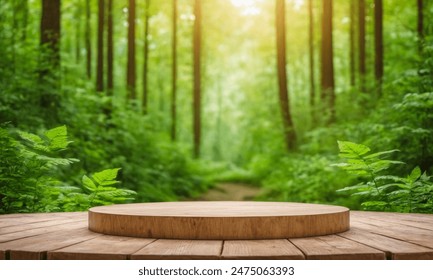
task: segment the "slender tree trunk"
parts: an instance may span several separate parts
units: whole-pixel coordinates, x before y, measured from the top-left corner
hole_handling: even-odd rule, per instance
[[[10,65],[14,74],[16,71],[16,44],[17,38],[16,40],[18,29],[18,17],[19,3],[13,1],[12,6],[12,31],[11,36],[12,56],[12,61],[11,65]]]
[[[194,81],[193,88],[194,93],[193,96],[193,113],[194,143],[194,156],[199,158],[200,154],[201,134],[201,0],[195,0],[194,9],[194,14],[195,18],[194,25],[193,48]]]
[[[98,49],[97,50],[97,71],[96,90],[99,91],[103,91],[104,89],[103,73],[104,69],[104,38],[103,36],[104,32],[105,10],[105,0],[98,0],[98,24],[97,45]]]
[[[60,66],[60,56],[59,47],[61,27],[60,24],[60,8],[61,4],[60,0],[42,0],[42,13],[40,29],[40,42],[41,46],[45,47],[47,52],[45,56],[48,60],[47,65],[56,69],[52,69],[55,70]]]
[[[350,77],[350,84],[352,87],[355,86],[356,81],[355,70],[355,28],[356,24],[355,13],[355,2],[356,1],[352,0],[350,2],[350,24],[349,45],[349,57]]]
[[[322,31],[321,61],[321,98],[322,102],[328,102],[328,107],[330,114],[329,119],[329,123],[333,123],[335,120],[335,107],[334,74],[333,51],[333,23],[332,25],[333,15],[332,11],[333,9],[332,0],[323,0]]]
[[[424,38],[424,1],[422,0],[417,0],[417,10],[418,14],[417,25],[417,29],[419,44],[419,52],[421,53],[423,48]]]
[[[285,32],[286,34],[285,21],[285,0],[276,0],[276,35],[277,57],[278,87],[279,85],[279,97],[281,112],[283,120],[283,126],[285,138],[286,146],[287,150],[291,150],[295,147],[296,137],[290,112],[290,105],[288,93],[287,79],[286,64],[286,39]]]
[[[176,141],[176,112],[177,106],[176,108],[177,86],[177,52],[176,54],[177,46],[177,22],[178,8],[178,4],[177,0],[173,0],[172,24],[172,85],[171,108],[171,137],[172,141]]]
[[[359,21],[358,25],[359,29],[358,33],[359,39],[358,38],[359,48],[359,69],[360,83],[360,87],[362,92],[366,92],[365,78],[366,72],[366,42],[365,38],[366,34],[365,27],[365,0],[358,0],[358,21]]]
[[[375,7],[374,11],[375,23],[374,29],[375,39],[375,78],[378,85],[378,95],[381,96],[381,84],[383,77],[384,72],[383,43],[383,4],[382,0],[374,0]]]
[[[309,22],[309,56],[310,76],[310,104],[312,115],[314,121],[315,94],[315,69],[314,48],[314,19],[313,4],[313,0],[308,0]]]
[[[114,49],[113,32],[113,0],[108,0],[107,7],[107,61],[107,86],[108,94],[111,95],[113,90],[114,85],[113,76],[113,53]]]
[[[61,23],[61,14],[60,10],[61,4],[61,0],[42,0],[42,11],[40,29],[40,42],[42,53],[41,60],[40,78],[42,83],[50,82],[56,88],[61,85],[54,82],[54,85],[52,81],[59,81],[58,77],[60,70],[60,51],[59,44],[60,46]],[[55,107],[55,97],[53,92],[42,92],[40,103],[42,108],[51,108]]]
[[[81,57],[81,31],[82,27],[81,20],[81,12],[82,14],[81,2],[78,2],[76,5],[76,11],[75,18],[77,21],[75,31],[75,61],[78,65],[79,64]]]
[[[149,30],[150,8],[150,0],[146,0],[145,15],[145,20],[144,41],[144,54],[143,75],[143,86],[142,105],[142,109],[144,114],[146,114],[148,110],[148,83],[149,51]]]
[[[135,48],[135,27],[136,9],[136,5],[135,0],[129,0],[128,17],[128,42],[127,77],[127,86],[128,94],[130,99],[136,99],[136,71]]]
[[[90,79],[92,75],[91,76],[92,70],[91,72],[92,66],[92,59],[91,38],[91,30],[90,19],[91,13],[90,4],[91,0],[86,0],[86,10],[85,31],[85,38],[86,58],[86,68],[87,78]]]
[[[28,19],[29,11],[28,0],[23,0],[22,13],[23,11],[23,25],[22,36],[21,38],[23,42],[26,41],[27,35]]]

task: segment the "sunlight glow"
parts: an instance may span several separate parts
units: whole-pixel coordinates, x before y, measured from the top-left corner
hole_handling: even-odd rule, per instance
[[[241,10],[241,15],[245,16],[252,15],[257,15],[261,13],[261,11],[259,7],[257,5],[258,2],[262,2],[262,0],[231,0],[232,5]]]
[[[294,7],[295,10],[299,11],[302,7],[303,6],[305,1],[303,0],[292,0]]]

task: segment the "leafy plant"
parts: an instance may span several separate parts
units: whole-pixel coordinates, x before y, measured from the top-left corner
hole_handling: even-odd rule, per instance
[[[384,159],[382,158],[398,151],[393,150],[371,153],[370,148],[364,145],[345,141],[338,141],[340,152],[339,156],[347,161],[344,163],[335,164],[332,166],[337,166],[345,170],[361,179],[360,183],[353,186],[346,187],[337,191],[344,192],[351,191],[355,196],[361,196],[364,201],[362,205],[365,209],[372,210],[382,210],[406,212],[433,212],[433,186],[427,173],[422,174],[420,167],[415,167],[407,177],[401,177],[383,173],[395,165],[404,164],[403,162]]]
[[[70,186],[57,178],[60,170],[78,161],[77,159],[61,157],[59,153],[65,150],[71,142],[68,140],[66,126],[61,126],[47,131],[41,136],[26,132],[20,131],[13,133],[6,129],[0,127],[0,144],[2,148],[0,152],[0,213],[70,211],[85,210],[94,205],[103,205],[129,201],[135,192],[114,187],[119,182],[115,180],[119,169],[109,169],[94,174],[91,178],[83,176],[82,187]]]

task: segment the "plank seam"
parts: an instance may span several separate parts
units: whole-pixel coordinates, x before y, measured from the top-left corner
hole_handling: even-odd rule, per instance
[[[299,247],[295,244],[289,239],[285,239],[290,243],[296,248],[303,254],[305,260],[308,260],[308,256],[307,256],[306,252],[303,251],[302,248]]]
[[[63,231],[63,229],[60,229],[56,230],[42,233],[38,233],[31,235],[21,237],[14,239],[9,239],[4,241],[0,241],[0,243],[6,243],[23,239],[30,238],[47,234],[55,233],[58,232]],[[28,229],[28,230],[21,231],[23,232],[29,231],[34,229]],[[11,233],[6,233],[8,234],[17,233],[17,232],[13,232]],[[62,225],[64,225],[63,223]],[[11,238],[13,238],[12,236]]]
[[[38,226],[36,227],[23,230],[21,230],[17,229],[16,231],[8,232],[0,234],[0,235],[4,235],[9,234],[20,232],[24,232],[32,230],[44,228],[48,228],[55,227],[60,225],[64,225],[86,221],[86,219],[79,219],[81,220],[69,221],[62,223],[61,222],[57,224],[49,226]],[[18,226],[20,225],[16,225],[14,226]]]
[[[127,257],[127,259],[131,259],[132,255],[133,255],[139,251],[150,245],[160,239],[155,239],[151,242],[150,242],[137,250],[131,253],[126,255]],[[110,235],[104,235],[107,236],[112,236]]]
[[[427,228],[418,226],[410,225],[403,222],[398,222],[391,220],[391,221],[384,219],[379,219],[374,217],[372,218],[368,218],[379,222],[385,222],[390,223],[396,225],[402,225],[406,227],[421,229],[431,231],[433,231],[431,228]],[[359,222],[364,223],[361,221],[356,221]]]
[[[379,235],[390,238],[401,241],[415,245],[423,247],[429,249],[433,249],[433,246],[431,247],[421,244],[408,240],[401,239],[393,236],[389,236],[385,234],[378,232],[373,232],[372,230],[368,229],[366,229],[368,232]],[[372,226],[377,226],[377,225],[356,221],[359,223],[366,224]]]
[[[223,259],[223,253],[225,245],[226,240],[222,240],[221,250],[220,251],[219,255],[219,259]]]
[[[354,240],[344,236],[342,236],[339,234],[336,235],[338,236],[345,239],[359,244],[365,246],[379,251],[384,253],[384,254],[387,260],[389,258],[393,255],[391,254],[393,253],[386,251],[381,250],[383,249],[377,248],[371,245],[365,244],[357,240]],[[371,233],[371,232],[369,233],[374,234],[376,233]]]
[[[55,253],[56,250],[58,250],[72,246],[94,239],[98,237],[99,236],[95,236],[93,237],[92,237],[88,239],[80,241],[78,241],[75,243],[70,244],[65,246],[60,247],[50,250],[49,250],[42,252],[46,254],[46,259],[48,259],[48,254],[51,253]]]

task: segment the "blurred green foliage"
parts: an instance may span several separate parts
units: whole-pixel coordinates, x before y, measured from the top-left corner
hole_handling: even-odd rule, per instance
[[[136,108],[140,101],[129,102],[126,98],[127,1],[114,1],[114,89],[110,95],[94,90],[96,47],[97,1],[91,1],[91,15],[92,79],[85,77],[86,53],[84,37],[84,1],[72,0],[62,1],[61,67],[59,73],[41,80],[39,70],[50,66],[40,65],[44,50],[39,47],[39,30],[41,1],[29,0],[27,19],[19,1],[5,0],[0,7],[0,123],[7,123],[0,130],[1,143],[0,190],[3,212],[83,210],[92,205],[127,201],[131,190],[136,192],[135,202],[179,200],[197,196],[215,182],[245,182],[263,187],[260,200],[312,202],[346,205],[353,209],[362,209],[361,203],[367,201],[385,201],[388,205],[363,204],[367,209],[432,212],[431,208],[418,207],[431,199],[431,193],[425,191],[425,197],[415,196],[407,207],[407,196],[387,195],[392,192],[406,190],[393,185],[380,200],[372,200],[336,191],[371,179],[360,176],[349,176],[345,171],[331,165],[339,161],[337,140],[359,143],[376,151],[400,150],[392,155],[394,160],[407,163],[390,165],[383,176],[393,174],[396,184],[411,185],[415,192],[429,185],[430,179],[426,174],[433,174],[433,56],[433,5],[427,2],[425,8],[425,38],[421,42],[416,33],[416,1],[384,1],[385,74],[380,97],[373,75],[374,62],[372,5],[367,5],[367,92],[360,92],[359,76],[354,87],[349,85],[349,0],[334,0],[334,56],[337,102],[337,122],[326,127],[321,107],[311,108],[309,99],[308,40],[308,16],[305,2],[287,0],[287,48],[289,91],[295,128],[298,135],[298,150],[285,152],[277,90],[274,12],[274,1],[248,1],[253,7],[235,6],[231,0],[203,0],[203,50],[202,54],[203,118],[202,159],[194,160],[190,157],[192,144],[192,54],[193,0],[179,1],[178,36],[178,59],[177,142],[169,140],[171,79],[171,1],[151,1],[149,47],[149,110],[146,116]],[[45,132],[54,126],[61,130],[65,124],[68,130],[69,149],[37,150],[50,147]],[[320,1],[313,1],[315,15],[316,105],[319,101]],[[137,52],[138,78],[142,73],[144,32],[137,32]],[[137,30],[144,30],[144,1],[137,1]],[[112,196],[118,179],[124,191],[120,197]],[[99,170],[112,170],[87,177],[82,176]],[[41,97],[50,101],[48,106],[41,106]],[[142,88],[142,80],[137,79],[138,93]],[[97,178],[107,175],[107,185]],[[104,192],[94,195],[99,187]]]

